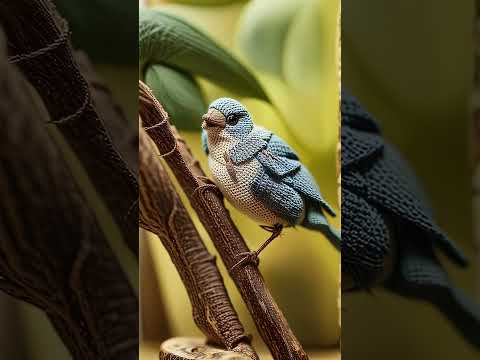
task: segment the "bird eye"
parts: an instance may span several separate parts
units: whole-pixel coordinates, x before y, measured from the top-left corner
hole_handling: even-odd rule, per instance
[[[231,114],[227,116],[227,121],[230,125],[234,125],[238,122],[239,118],[239,117],[234,114]]]

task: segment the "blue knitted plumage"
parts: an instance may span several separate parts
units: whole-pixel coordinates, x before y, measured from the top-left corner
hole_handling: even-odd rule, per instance
[[[203,148],[209,157],[209,165],[216,183],[230,202],[235,206],[262,224],[272,226],[302,226],[322,232],[336,247],[340,247],[341,240],[340,233],[332,228],[325,217],[324,212],[335,217],[335,213],[322,197],[318,186],[307,168],[302,164],[297,155],[287,143],[271,132],[254,124],[248,111],[237,101],[227,98],[220,98],[212,103],[204,119],[202,137]]]

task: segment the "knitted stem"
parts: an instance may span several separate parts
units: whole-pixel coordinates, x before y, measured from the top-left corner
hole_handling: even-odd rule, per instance
[[[216,187],[201,180],[205,175],[185,143],[177,134],[176,138],[168,121],[168,115],[145,84],[140,82],[140,115],[148,133],[157,146],[161,154],[168,154],[165,159],[186,194],[213,242],[227,268],[231,269],[239,260],[243,254],[249,251],[245,241],[234,224],[223,203],[221,195]],[[290,328],[285,318],[272,297],[258,268],[250,262],[230,274],[240,292],[250,312],[259,332],[275,359],[309,359]]]
[[[125,240],[132,251],[138,256],[138,212],[137,208],[138,186],[136,178],[113,145],[110,137],[92,102],[88,84],[80,72],[73,56],[67,24],[60,16],[50,0],[20,0],[14,1],[0,0],[0,20],[5,29],[11,54],[10,61],[19,67],[40,95],[50,115],[51,121],[56,125],[81,161],[96,189],[104,199],[115,220],[120,227]]]
[[[140,192],[139,223],[141,227],[156,234],[168,252],[186,288],[192,305],[194,321],[210,342],[225,346],[229,350],[233,350],[242,343],[241,349],[248,349],[255,359],[254,350],[244,345],[250,342],[249,337],[245,335],[244,330],[232,305],[224,286],[223,280],[215,263],[215,257],[210,254],[201,239],[190,217],[159,159],[154,145],[144,130],[140,128]]]

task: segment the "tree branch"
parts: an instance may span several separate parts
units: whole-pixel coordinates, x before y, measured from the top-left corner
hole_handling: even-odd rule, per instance
[[[3,40],[0,35],[0,117],[3,121],[0,136],[0,217],[0,290],[40,308],[45,312],[75,359],[88,360],[106,359],[117,360],[133,360],[138,358],[138,301],[92,212],[86,205],[85,200],[66,164],[61,151],[50,137],[42,121],[49,115],[38,104],[25,80],[14,66],[7,63]]]
[[[188,197],[192,205],[215,245],[227,269],[231,269],[242,258],[241,254],[249,251],[245,241],[232,221],[228,212],[224,206],[220,192],[215,186],[204,182],[199,176],[206,176],[180,136],[176,138],[168,121],[168,116],[146,85],[140,82],[140,115],[148,135],[152,138]],[[272,297],[259,270],[255,264],[247,263],[243,266],[239,266],[232,272],[231,276],[238,288],[250,312],[259,332],[275,359],[304,359],[308,358],[289,326],[287,321]]]
[[[142,227],[156,234],[160,239],[167,250],[181,277],[191,301],[194,321],[210,342],[224,346],[229,350],[242,352],[247,351],[253,358],[257,358],[253,350],[249,345],[250,339],[245,334],[242,326],[228,296],[220,273],[215,263],[215,258],[208,252],[195,227],[173,186],[155,151],[155,146],[143,129],[140,129],[140,193],[139,222]]]
[[[81,74],[73,57],[67,24],[59,15],[50,0],[0,0],[0,19],[7,35],[11,62],[16,64],[39,93],[50,115],[51,121],[56,125],[81,161],[96,189],[104,199],[114,218],[121,229],[125,240],[132,251],[138,256],[138,186],[136,178],[116,150],[105,127],[93,106],[87,82]]]

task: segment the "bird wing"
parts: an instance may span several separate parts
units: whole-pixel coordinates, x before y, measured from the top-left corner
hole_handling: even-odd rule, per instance
[[[335,212],[324,200],[314,179],[306,168],[302,165],[293,149],[284,140],[261,127],[255,127],[249,136],[241,141],[230,150],[229,156],[233,163],[238,165],[245,161],[254,158],[259,161],[262,166],[260,173],[256,175],[252,184],[252,190],[256,197],[275,213],[293,223],[297,223],[300,218],[305,211],[305,203],[310,208],[315,209],[321,213],[322,209],[327,211],[330,215],[335,216]]]
[[[349,94],[348,90],[342,89],[341,100],[341,111],[342,129],[344,124],[345,125],[351,128],[374,134],[381,135],[381,132],[377,124],[372,115],[363,108],[360,104],[356,98]]]
[[[207,156],[209,154],[208,141],[208,135],[206,130],[204,129],[202,129],[201,138],[202,147],[203,149]]]
[[[342,232],[348,234],[348,241],[344,241],[342,245],[342,272],[352,275],[355,282],[355,287],[363,289],[369,288],[376,278],[380,276],[384,268],[385,259],[391,248],[388,229],[383,217],[377,209],[366,201],[366,200],[345,188],[342,188]]]
[[[404,221],[430,235],[436,245],[446,253],[449,257],[460,265],[465,265],[467,261],[461,250],[446,235],[435,222],[425,195],[412,170],[391,144],[384,142],[383,150],[371,161],[360,166],[344,169],[342,166],[342,188],[347,188],[366,200],[391,214],[394,221]],[[349,158],[344,153],[350,148],[342,146],[342,158]],[[410,227],[406,227],[404,231],[405,235]]]

